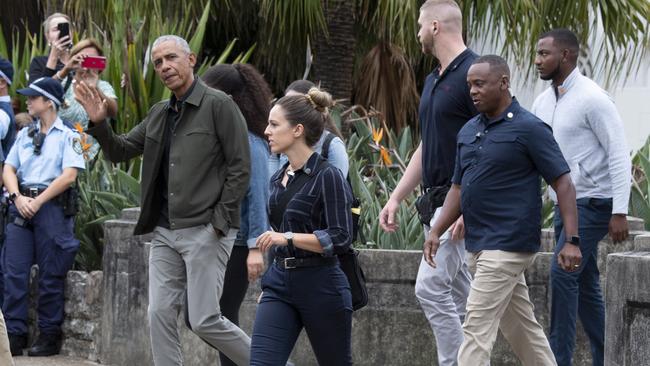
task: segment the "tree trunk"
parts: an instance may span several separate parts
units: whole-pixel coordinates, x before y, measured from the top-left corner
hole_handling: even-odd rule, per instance
[[[19,35],[18,43],[15,47],[20,48],[25,41],[25,24],[30,33],[39,33],[43,17],[42,7],[39,4],[39,0],[2,0],[2,10],[0,13],[0,22],[5,39],[7,43],[9,55],[4,55],[10,58],[14,47],[12,43],[14,31],[18,31]]]
[[[352,96],[352,82],[356,42],[355,25],[355,14],[356,0],[322,0],[329,36],[318,35],[311,40],[314,47],[314,58],[313,69],[316,81],[320,81],[322,87],[333,95],[337,99],[345,99],[347,104]]]

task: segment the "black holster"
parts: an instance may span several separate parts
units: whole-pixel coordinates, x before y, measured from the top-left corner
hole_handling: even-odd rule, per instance
[[[447,194],[451,187],[449,186],[437,186],[433,187],[427,188],[421,196],[416,200],[415,205],[419,215],[420,221],[425,225],[429,226],[430,222],[434,215],[435,211],[438,207],[442,207]]]
[[[6,231],[7,224],[9,223],[9,201],[7,197],[1,195],[0,202],[0,248],[4,242]]]
[[[61,204],[65,216],[74,216],[78,213],[79,209],[79,198],[78,189],[75,187],[70,187],[64,192],[59,196],[59,203]]]

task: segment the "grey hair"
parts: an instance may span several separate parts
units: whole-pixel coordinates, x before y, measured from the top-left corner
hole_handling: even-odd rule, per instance
[[[152,50],[160,44],[164,42],[172,41],[178,46],[179,46],[181,50],[187,54],[191,54],[192,52],[188,43],[185,39],[175,35],[164,35],[159,37],[154,41],[152,46]]]

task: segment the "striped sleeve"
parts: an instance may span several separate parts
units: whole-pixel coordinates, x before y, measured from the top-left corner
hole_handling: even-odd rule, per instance
[[[326,228],[322,230],[315,230],[314,233],[318,239],[323,249],[323,256],[332,256],[346,251],[349,247],[352,241],[352,217],[351,210],[352,196],[350,188],[347,182],[339,170],[330,166],[328,169],[324,170],[319,181],[323,204]]]

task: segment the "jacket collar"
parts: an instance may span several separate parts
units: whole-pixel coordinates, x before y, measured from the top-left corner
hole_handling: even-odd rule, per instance
[[[558,86],[552,85],[555,88],[558,99],[568,92],[576,83],[580,76],[582,75],[577,66],[567,77],[563,82],[563,83]]]
[[[171,96],[168,103],[167,108],[171,107],[177,104],[178,102],[191,104],[195,106],[199,106],[204,93],[207,87],[199,77],[195,75],[193,84],[191,86],[184,96],[179,99],[177,99],[175,95]]]

